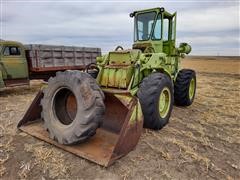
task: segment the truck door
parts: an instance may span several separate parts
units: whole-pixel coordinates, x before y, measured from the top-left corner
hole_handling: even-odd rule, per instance
[[[28,77],[28,67],[27,62],[25,56],[23,47],[16,45],[5,45],[2,49],[2,56],[0,61],[0,65],[1,69],[3,72],[3,79],[11,80],[12,79],[27,79]]]

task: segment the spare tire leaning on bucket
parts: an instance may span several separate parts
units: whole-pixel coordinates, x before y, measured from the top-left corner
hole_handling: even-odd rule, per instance
[[[96,133],[96,129],[100,126],[103,120],[103,116],[105,111],[104,98],[104,94],[101,90],[94,78],[93,78],[88,74],[83,72],[77,71],[66,71],[64,72],[57,72],[55,77],[51,77],[48,82],[48,87],[43,90],[44,96],[42,100],[41,99],[42,111],[41,116],[44,121],[44,125],[45,129],[49,132],[50,138],[55,140],[61,144],[74,144],[84,142]]]

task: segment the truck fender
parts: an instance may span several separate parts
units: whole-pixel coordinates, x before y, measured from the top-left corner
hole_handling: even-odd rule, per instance
[[[3,80],[2,71],[0,69],[0,88],[4,88],[5,86],[5,84]]]

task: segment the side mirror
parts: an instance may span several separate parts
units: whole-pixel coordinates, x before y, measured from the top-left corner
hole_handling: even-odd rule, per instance
[[[134,11],[133,13],[130,13],[129,15],[132,19],[135,15]]]

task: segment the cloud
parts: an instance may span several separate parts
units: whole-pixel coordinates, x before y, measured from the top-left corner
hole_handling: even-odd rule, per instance
[[[220,36],[222,37],[214,36],[199,36],[187,37],[183,37],[178,39],[179,42],[190,42],[196,46],[215,46],[223,44],[240,44],[240,39],[239,37],[235,37],[228,35],[226,36]]]
[[[239,47],[240,41],[239,37],[237,38],[229,35],[227,36],[220,36],[222,37],[216,36],[201,36],[183,37],[178,39],[178,42],[189,42],[192,47],[192,54],[197,55],[197,54],[202,55],[217,55],[221,54],[222,55],[226,55],[239,56]]]
[[[205,9],[201,8],[187,11],[180,14],[179,15],[178,22],[179,26],[178,27],[180,31],[201,32],[225,31],[226,31],[234,29],[239,29],[239,7],[237,6],[229,6],[227,7],[222,7],[214,8],[216,7]]]
[[[101,47],[105,53],[118,45],[122,45],[129,48],[131,46],[133,38],[133,19],[129,18],[128,13],[140,9],[163,6],[171,12],[178,11],[177,25],[178,33],[178,42],[189,42],[193,47],[195,54],[201,54],[204,52],[216,54],[220,49],[224,52],[231,52],[235,55],[240,53],[235,49],[239,48],[239,20],[238,16],[239,12],[235,2],[231,3],[226,1],[222,1],[200,2],[201,1],[178,2],[169,0],[168,2],[164,1],[160,4],[158,1],[149,3],[149,2],[114,2],[72,2],[47,1],[40,3],[36,1],[25,2],[13,2],[5,1],[3,4],[3,13],[1,19],[3,32],[0,38],[20,41],[24,43],[45,43],[49,44],[80,45]],[[213,46],[217,48],[209,48]]]

